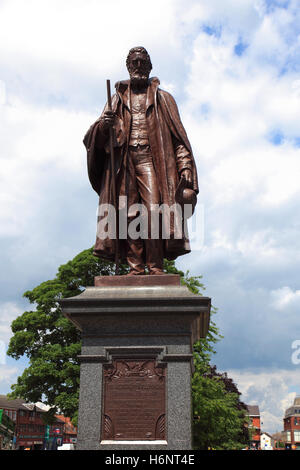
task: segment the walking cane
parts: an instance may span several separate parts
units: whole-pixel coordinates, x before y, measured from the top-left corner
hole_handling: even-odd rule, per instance
[[[110,127],[109,132],[109,136],[110,154],[111,162],[112,184],[112,189],[113,203],[115,210],[115,217],[116,215],[115,224],[116,231],[115,248],[115,261],[116,267],[115,274],[118,275],[119,273],[119,237],[118,210],[117,205],[116,184],[115,166],[114,149],[114,131],[113,127]],[[110,80],[107,80],[107,107],[108,111],[112,111],[111,94]]]

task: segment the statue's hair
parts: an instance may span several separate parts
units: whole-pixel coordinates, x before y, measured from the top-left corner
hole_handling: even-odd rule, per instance
[[[152,69],[152,65],[150,57],[147,51],[144,47],[140,46],[130,49],[126,61],[127,70],[128,69],[131,56],[132,55],[137,52],[141,53],[145,55],[149,63],[149,67],[151,71]]]

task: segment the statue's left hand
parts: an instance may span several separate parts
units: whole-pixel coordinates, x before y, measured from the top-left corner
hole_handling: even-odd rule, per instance
[[[192,185],[192,173],[190,169],[186,169],[182,171],[180,176],[182,177],[180,178],[185,178],[186,182],[190,185]]]

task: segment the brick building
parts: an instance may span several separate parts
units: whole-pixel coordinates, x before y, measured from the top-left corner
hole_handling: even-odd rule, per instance
[[[249,427],[252,432],[252,438],[250,444],[250,448],[255,449],[259,449],[260,447],[261,424],[261,421],[259,407],[256,405],[245,405],[247,406],[249,421]]]
[[[296,397],[292,406],[288,408],[285,412],[284,420],[284,429],[283,434],[285,443],[287,448],[295,449],[300,450],[300,396]]]
[[[25,449],[36,450],[43,450],[46,431],[46,426],[43,420],[43,415],[46,411],[33,404],[26,404],[23,399],[10,400],[4,395],[0,395],[0,409],[4,409],[4,414],[10,418],[15,423],[14,442],[14,448],[21,450]],[[63,436],[64,424],[63,420],[57,420],[54,424],[50,426],[49,435],[50,441],[55,437],[62,440]]]
[[[66,444],[73,444],[75,445],[77,441],[77,429],[72,423],[70,418],[62,415],[56,415],[57,419],[63,422],[63,443]]]

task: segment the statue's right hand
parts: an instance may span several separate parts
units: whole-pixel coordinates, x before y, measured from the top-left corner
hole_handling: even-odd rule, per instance
[[[115,115],[112,111],[108,111],[108,110],[104,112],[103,121],[104,127],[108,129],[109,128],[110,128],[114,125]]]

